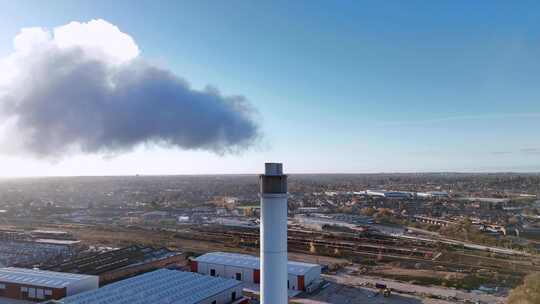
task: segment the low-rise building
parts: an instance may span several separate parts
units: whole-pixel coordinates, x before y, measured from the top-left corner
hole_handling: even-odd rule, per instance
[[[42,301],[52,299],[60,299],[66,296],[74,295],[82,292],[97,289],[99,284],[99,278],[96,276],[65,273],[39,270],[9,267],[7,268],[0,268],[0,297],[4,297],[14,299],[34,301]]]
[[[160,269],[110,284],[98,289],[62,299],[55,303],[66,304],[119,304],[123,303],[138,304],[160,303],[177,304],[243,304],[248,302],[242,295],[242,282],[230,279],[207,276],[190,272],[186,272],[166,269]]]
[[[180,252],[172,251],[166,248],[154,248],[149,246],[137,245],[133,245],[124,248],[84,257],[72,259],[58,264],[47,267],[48,270],[73,273],[89,274],[99,276],[101,285],[103,284],[121,279],[135,274],[173,265],[180,265],[185,264],[185,260],[184,255]]]
[[[170,216],[168,212],[164,211],[150,211],[152,212],[147,212],[143,214],[142,215],[142,219],[145,221],[157,221],[169,218]]]
[[[397,191],[377,190],[366,190],[366,194],[370,196],[377,197],[389,198],[398,199],[408,199],[412,197],[412,194],[409,192]]]
[[[242,254],[218,252],[211,252],[198,257],[191,261],[191,271],[207,275],[219,277],[231,278],[249,283],[260,284],[260,259],[255,256]],[[306,291],[310,285],[320,280],[321,269],[321,265],[292,261],[288,261],[288,289],[296,291]]]
[[[42,265],[43,263],[60,261],[72,255],[75,244],[70,241],[67,243],[63,240],[40,240],[36,241],[30,240],[12,240],[8,241],[0,241],[0,265],[4,267],[8,266],[31,267],[38,265]]]
[[[74,239],[73,235],[65,231],[53,230],[34,230],[30,232],[30,234],[33,238],[52,239],[68,240],[72,240]]]

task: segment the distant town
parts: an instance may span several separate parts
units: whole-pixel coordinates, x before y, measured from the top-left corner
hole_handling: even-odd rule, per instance
[[[513,174],[418,173],[414,174],[353,174],[289,175],[288,206],[289,296],[292,303],[376,303],[383,297],[387,303],[409,303],[415,299],[424,303],[503,303],[510,290],[519,284],[527,274],[540,270],[540,174]],[[256,175],[208,175],[204,176],[146,176],[27,178],[0,180],[0,263],[3,269],[36,269],[42,273],[67,273],[97,277],[94,285],[109,288],[126,281],[136,285],[154,275],[156,280],[185,280],[168,271],[178,269],[215,277],[227,277],[246,283],[242,285],[223,285],[223,291],[232,292],[239,303],[257,303],[259,278],[260,214],[258,179]],[[56,296],[57,291],[37,288],[15,298],[30,301],[57,299],[60,303],[84,303]]]

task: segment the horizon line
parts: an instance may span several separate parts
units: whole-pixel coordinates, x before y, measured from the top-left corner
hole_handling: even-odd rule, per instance
[[[295,172],[286,172],[285,175],[374,175],[393,174],[397,175],[416,174],[480,174],[484,175],[493,174],[512,174],[535,175],[540,175],[540,170],[532,171],[506,171],[501,171],[401,171],[387,172],[383,171],[373,172]],[[10,176],[0,176],[0,180],[7,179],[58,178],[73,178],[96,177],[161,177],[166,176],[170,177],[179,176],[244,176],[259,175],[263,173],[206,173],[192,174],[188,173],[168,174],[126,174],[94,175],[90,174],[86,175],[32,175]]]

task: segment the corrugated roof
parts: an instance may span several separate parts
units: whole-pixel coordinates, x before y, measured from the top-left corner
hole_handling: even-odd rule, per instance
[[[98,275],[117,269],[138,265],[152,261],[168,258],[182,253],[170,251],[166,248],[156,248],[148,246],[138,245],[132,245],[123,248],[107,252],[70,260],[59,264],[47,267],[48,270],[64,272]]]
[[[228,289],[233,288],[242,284],[242,282],[230,279],[207,276],[195,273],[164,269],[161,269],[140,275],[114,283],[110,284],[98,289],[82,293],[62,299],[58,303],[65,304],[140,304],[157,303],[180,304],[193,304],[218,294]]]
[[[65,231],[55,230],[34,230],[30,232],[33,233],[51,234],[69,234]]]
[[[211,252],[198,257],[195,260],[199,262],[204,262],[208,263],[226,265],[235,267],[239,267],[255,269],[260,269],[260,261],[259,257],[243,254],[232,253],[218,252]],[[288,261],[288,273],[295,275],[303,275],[312,269],[316,267],[320,267],[320,265],[300,262],[292,261]]]
[[[77,240],[67,240],[49,239],[36,239],[35,242],[38,243],[50,244],[61,245],[71,245],[78,244],[81,242]]]
[[[62,288],[78,281],[90,278],[98,278],[94,276],[57,272],[30,269],[10,267],[6,268],[0,268],[0,282],[16,283],[55,288]]]

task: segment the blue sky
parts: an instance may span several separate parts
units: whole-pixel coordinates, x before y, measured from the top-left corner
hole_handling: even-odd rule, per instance
[[[0,1],[0,57],[11,53],[13,38],[21,28],[35,26],[52,28],[71,22],[102,18],[115,25],[135,39],[145,60],[166,67],[199,89],[210,83],[226,94],[241,94],[247,97],[258,110],[264,137],[258,145],[240,154],[220,156],[208,152],[144,148],[111,158],[95,155],[81,155],[53,162],[16,156],[0,156],[5,169],[0,175],[64,175],[245,173],[260,172],[264,161],[283,161],[288,172],[394,172],[435,171],[540,171],[540,4],[536,1],[350,1],[158,1],[86,1]]]

